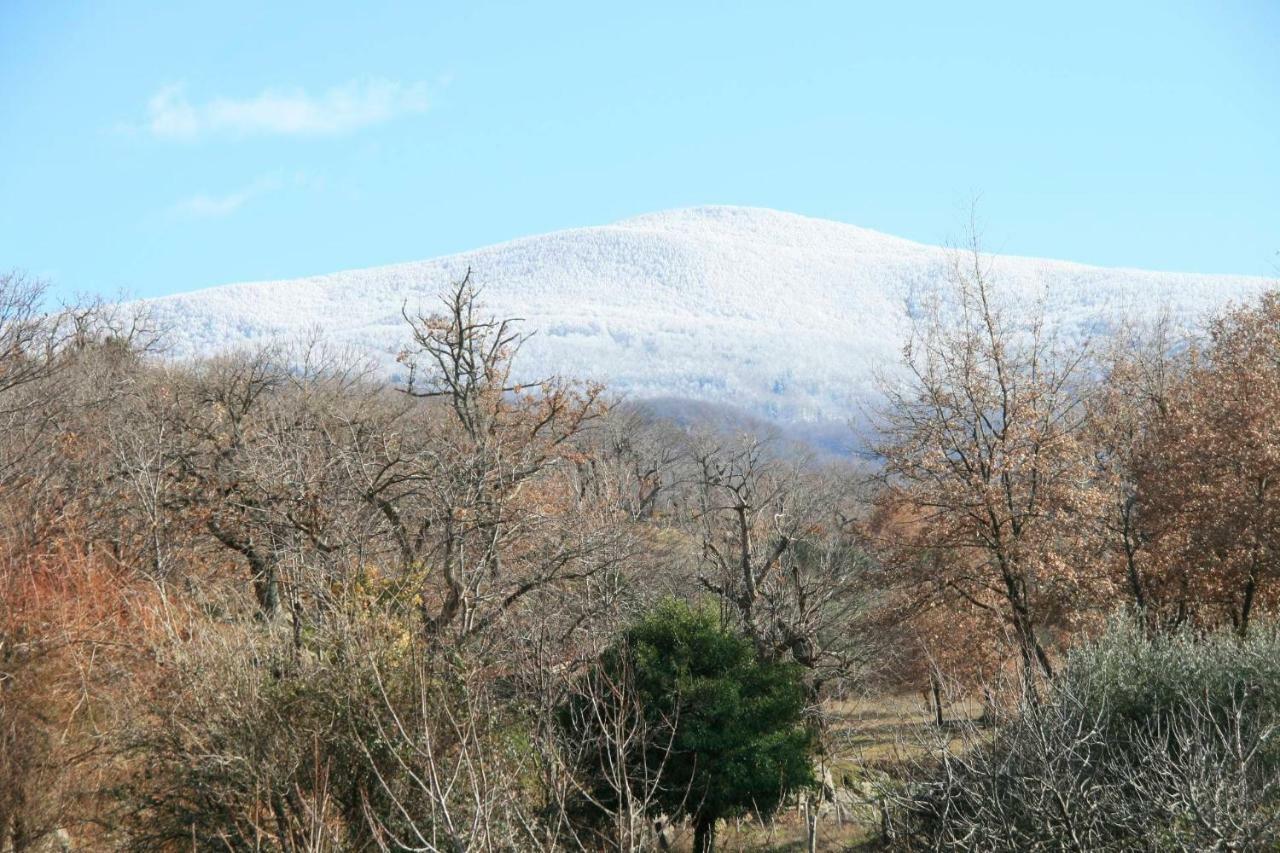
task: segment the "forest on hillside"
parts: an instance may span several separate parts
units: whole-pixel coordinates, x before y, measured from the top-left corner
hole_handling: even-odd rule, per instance
[[[1280,292],[1224,309],[1196,337],[1123,322],[1085,348],[1060,348],[1044,316],[1005,293],[978,252],[957,254],[950,281],[927,300],[860,461],[809,457],[780,438],[664,419],[571,376],[514,384],[525,329],[488,312],[470,277],[447,287],[436,306],[404,315],[404,384],[392,384],[356,356],[311,340],[185,363],[171,360],[146,315],[97,304],[45,313],[43,283],[11,272],[0,283],[0,850],[472,851],[810,848],[1038,850],[1262,850],[1280,843],[1280,365]],[[927,708],[909,743],[871,752],[846,714],[851,702]]]

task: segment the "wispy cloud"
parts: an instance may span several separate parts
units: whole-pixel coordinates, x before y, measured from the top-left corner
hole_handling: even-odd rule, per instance
[[[231,215],[255,199],[289,186],[317,188],[318,184],[302,173],[298,173],[287,179],[276,173],[263,176],[249,184],[233,191],[221,194],[197,193],[179,201],[170,208],[170,214],[179,218],[221,218]]]
[[[220,218],[231,214],[260,193],[255,187],[249,187],[224,195],[195,194],[179,202],[172,208],[172,212],[178,216],[190,218]]]
[[[345,133],[406,115],[424,112],[429,106],[426,83],[404,84],[383,79],[354,80],[315,96],[300,89],[267,89],[256,95],[241,99],[218,97],[203,103],[194,103],[189,100],[182,84],[166,85],[149,100],[146,129],[160,138],[189,140],[211,135],[247,136],[254,135],[329,135]]]

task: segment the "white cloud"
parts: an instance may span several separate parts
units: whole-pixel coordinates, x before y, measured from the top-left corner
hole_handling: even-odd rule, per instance
[[[260,135],[323,135],[340,134],[409,114],[422,113],[428,106],[426,83],[405,84],[379,79],[353,81],[316,96],[299,89],[284,90],[268,89],[255,96],[243,99],[221,97],[194,105],[187,97],[181,84],[165,86],[149,100],[146,127],[155,136],[172,139],[190,139],[217,134],[237,136]]]

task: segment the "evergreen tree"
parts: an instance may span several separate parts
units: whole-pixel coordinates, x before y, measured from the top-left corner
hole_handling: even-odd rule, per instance
[[[650,800],[652,808],[676,817],[689,816],[695,824],[695,851],[713,851],[716,821],[750,812],[765,818],[774,813],[789,793],[814,783],[811,763],[812,737],[802,718],[806,702],[801,669],[797,664],[760,661],[750,641],[725,629],[714,611],[669,600],[631,628],[603,655],[597,675],[616,683],[627,683],[652,735],[624,759],[637,767],[661,768],[660,783]]]

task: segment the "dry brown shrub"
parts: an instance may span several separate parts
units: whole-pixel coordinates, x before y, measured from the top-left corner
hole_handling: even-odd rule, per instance
[[[81,844],[93,839],[105,845],[111,826],[109,792],[126,779],[129,771],[116,749],[116,736],[135,707],[135,699],[151,688],[156,674],[146,650],[150,638],[160,631],[163,603],[159,591],[73,541],[61,541],[36,554],[7,554],[0,558],[0,780],[0,845],[21,851],[52,835],[66,836]]]

